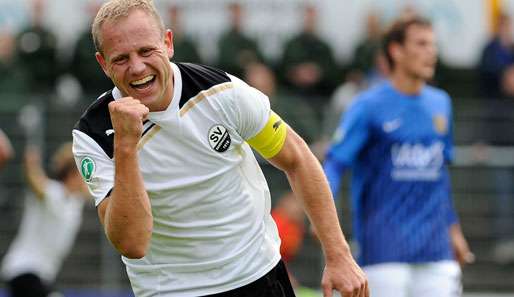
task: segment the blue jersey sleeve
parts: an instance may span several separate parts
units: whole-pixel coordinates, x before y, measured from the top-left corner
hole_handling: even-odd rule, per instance
[[[450,226],[458,222],[458,217],[454,206],[451,189],[451,182],[449,176],[448,168],[446,168],[445,171],[445,181],[447,188],[447,198],[444,202],[445,204],[444,206],[446,214],[446,220],[447,226]]]
[[[445,97],[446,106],[448,117],[448,130],[444,139],[444,157],[447,164],[451,164],[454,159],[453,131],[453,116],[451,100],[450,96],[445,92]],[[445,168],[445,180],[447,188],[447,198],[445,202],[446,216],[447,225],[450,226],[458,222],[458,217],[455,210],[452,197],[451,186],[451,182],[448,170],[448,168]]]
[[[446,95],[447,99],[448,119],[448,130],[444,139],[444,155],[446,163],[452,163],[454,159],[453,133],[453,115],[450,96]]]
[[[357,98],[356,101],[344,115],[339,126],[334,135],[332,144],[329,149],[323,166],[329,182],[334,198],[337,198],[339,191],[341,179],[346,168],[350,167],[356,158],[368,139],[369,131],[369,113],[366,102]]]

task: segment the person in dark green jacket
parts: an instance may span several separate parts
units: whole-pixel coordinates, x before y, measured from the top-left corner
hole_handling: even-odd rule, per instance
[[[253,62],[264,62],[264,59],[256,41],[244,33],[242,29],[242,23],[243,13],[241,5],[235,2],[228,5],[228,9],[230,16],[230,28],[224,33],[222,35],[218,42],[218,59],[217,63],[219,68],[236,76],[240,76],[243,74],[245,66]]]
[[[331,94],[338,82],[339,74],[339,70],[330,45],[321,38],[317,32],[317,11],[315,6],[306,6],[304,9],[304,19],[303,30],[286,43],[281,61],[281,72],[284,76],[285,81],[292,90],[298,93],[310,96],[327,96]]]
[[[170,27],[173,33],[174,56],[172,58],[174,62],[184,62],[202,64],[202,60],[198,51],[197,46],[193,40],[183,32],[181,24],[181,20],[182,8],[176,5],[170,5],[168,8],[168,15]]]
[[[69,67],[69,72],[77,79],[81,86],[84,94],[84,98],[88,98],[90,100],[100,94],[113,88],[112,82],[105,75],[96,61],[95,56],[96,50],[91,35],[90,24],[79,36],[78,40],[76,42]],[[101,4],[98,0],[91,0],[87,5],[87,12],[90,17],[91,24]]]
[[[0,31],[0,92],[2,95],[2,101],[0,105],[4,111],[6,105],[12,104],[19,106],[17,97],[26,92],[26,75],[22,68],[18,67],[15,55],[15,40],[13,34],[5,29],[4,31]]]
[[[43,23],[44,17],[44,11],[46,3],[44,0],[33,0],[31,4],[32,14],[31,19],[31,23],[21,30],[16,39],[16,52],[18,57],[19,65],[28,76],[28,78],[25,82],[27,87],[32,93],[40,95],[49,94],[55,91],[55,87],[58,75],[61,69],[60,64],[57,58],[57,39],[53,32],[46,28]]]

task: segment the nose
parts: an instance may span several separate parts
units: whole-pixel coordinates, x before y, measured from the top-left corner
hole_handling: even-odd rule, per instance
[[[130,70],[132,74],[137,75],[143,73],[145,70],[146,66],[144,62],[141,58],[137,56],[133,56],[132,58],[131,56]]]

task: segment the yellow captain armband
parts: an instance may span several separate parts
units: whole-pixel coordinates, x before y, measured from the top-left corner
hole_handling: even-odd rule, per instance
[[[282,148],[285,142],[287,131],[287,126],[285,122],[275,113],[271,110],[268,121],[262,130],[256,135],[252,138],[247,141],[250,146],[260,153],[264,158],[268,159],[274,157]]]

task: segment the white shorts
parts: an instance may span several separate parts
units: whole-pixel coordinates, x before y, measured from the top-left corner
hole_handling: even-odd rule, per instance
[[[457,262],[453,261],[440,261],[436,262],[418,264],[398,263],[388,263],[366,266],[362,268],[367,275],[371,296],[376,297],[460,297],[462,293],[461,276],[461,269]]]

